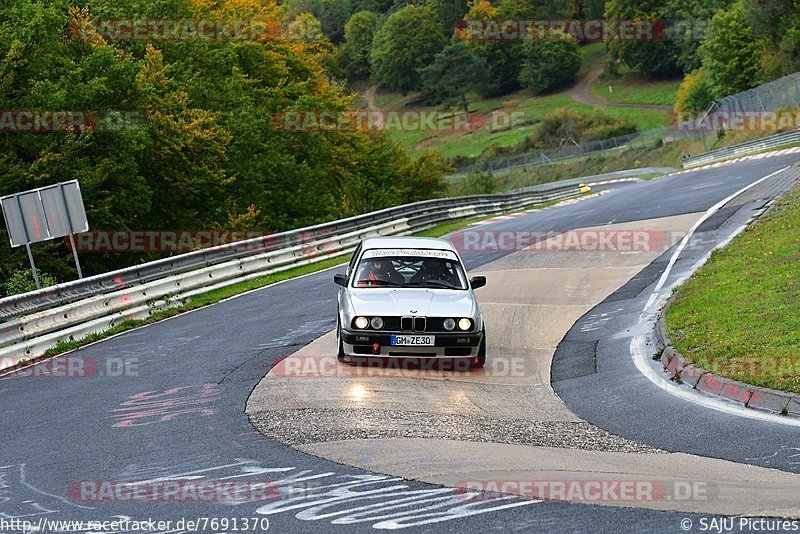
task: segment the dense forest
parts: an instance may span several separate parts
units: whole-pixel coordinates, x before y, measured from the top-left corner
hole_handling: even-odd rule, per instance
[[[751,87],[798,70],[800,59],[800,3],[795,0],[284,0],[13,0],[0,4],[0,110],[81,110],[101,119],[73,130],[50,133],[8,132],[0,134],[0,195],[79,178],[92,228],[115,230],[170,229],[197,230],[213,229],[279,231],[443,194],[449,164],[435,153],[417,157],[396,146],[380,131],[285,131],[274,118],[293,110],[348,111],[358,106],[351,85],[363,79],[403,93],[418,92],[430,104],[466,109],[467,95],[495,96],[526,88],[539,95],[573,82],[581,63],[581,44],[566,35],[559,39],[481,40],[460,39],[456,30],[463,21],[506,19],[558,19],[657,20],[666,23],[667,35],[657,40],[609,40],[608,71],[624,65],[652,78],[683,76],[676,104],[678,110],[702,110],[715,98]],[[127,20],[224,21],[266,24],[268,32],[221,39],[151,38],[114,39],[99,22]],[[34,246],[39,267],[59,280],[74,278],[70,252],[61,241]],[[88,274],[155,258],[155,254],[84,254]],[[0,279],[27,266],[23,249],[9,249],[5,235],[0,236]]]
[[[211,229],[279,231],[429,197],[440,194],[447,164],[435,156],[413,159],[378,131],[281,131],[273,117],[287,109],[347,110],[355,100],[327,70],[333,52],[327,42],[283,36],[268,39],[168,40],[152,43],[145,40],[113,41],[92,32],[92,20],[141,19],[279,21],[283,32],[293,30],[290,10],[271,1],[245,0],[218,2],[183,0],[125,2],[94,0],[85,5],[67,0],[15,0],[0,7],[0,110],[87,110],[102,118],[121,112],[124,119],[105,126],[102,120],[76,131],[47,133],[6,132],[0,135],[0,195],[79,178],[91,228],[107,230]],[[61,280],[74,278],[70,252],[62,241],[33,246],[39,268]],[[92,274],[152,257],[129,254],[83,254],[86,271]],[[27,265],[24,249],[10,249],[4,234],[0,248],[0,279]]]

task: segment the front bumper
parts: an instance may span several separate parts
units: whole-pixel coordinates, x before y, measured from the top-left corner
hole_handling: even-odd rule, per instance
[[[456,333],[450,332],[410,332],[388,331],[384,332],[366,331],[355,331],[343,329],[341,333],[344,354],[346,358],[370,356],[388,357],[433,358],[475,358],[478,354],[483,334],[479,332]],[[430,335],[435,337],[433,346],[391,346],[391,335]]]

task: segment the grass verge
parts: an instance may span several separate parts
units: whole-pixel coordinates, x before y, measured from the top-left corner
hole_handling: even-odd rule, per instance
[[[688,282],[679,289],[666,317],[668,333],[679,352],[703,368],[719,375],[760,386],[800,393],[800,280],[799,276],[800,256],[800,190],[795,189],[778,202],[773,210],[731,242],[729,246],[713,254],[708,263],[695,273]]]
[[[596,80],[591,85],[591,91],[597,98],[609,102],[621,104],[633,104],[637,105],[646,104],[673,105],[681,79],[655,81],[646,79],[640,74],[631,72],[612,79]]]

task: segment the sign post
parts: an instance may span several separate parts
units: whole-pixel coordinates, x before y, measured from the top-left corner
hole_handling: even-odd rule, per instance
[[[35,283],[37,290],[42,288],[39,280],[38,273],[34,261],[29,243],[26,243],[25,245]]]
[[[71,181],[57,184],[0,198],[0,203],[12,248],[24,245],[28,255],[37,289],[40,289],[40,282],[31,251],[30,244],[68,236],[75,261],[78,274],[82,279],[82,272],[74,240],[73,234],[88,231],[89,227],[78,181]]]
[[[68,235],[70,243],[70,247],[73,253],[74,258],[79,279],[83,279],[82,270],[80,264],[77,250],[74,239],[74,232],[70,231]],[[70,229],[74,228],[72,220],[68,208],[65,212],[66,218]],[[68,198],[64,189],[65,184],[63,183],[58,184],[62,196],[64,199]],[[88,231],[88,222],[85,227]],[[81,201],[81,208],[82,206],[82,199]],[[84,214],[84,220],[85,218],[85,212]]]

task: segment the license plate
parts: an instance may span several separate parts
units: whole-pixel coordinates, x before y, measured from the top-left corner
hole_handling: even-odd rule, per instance
[[[434,346],[435,336],[425,335],[418,336],[408,335],[391,335],[391,345],[396,346]]]

